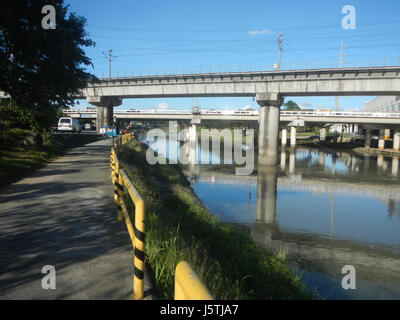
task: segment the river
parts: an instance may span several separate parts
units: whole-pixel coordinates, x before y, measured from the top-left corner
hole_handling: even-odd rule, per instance
[[[275,167],[256,166],[253,174],[242,176],[235,175],[235,165],[211,164],[186,165],[184,171],[191,183],[193,190],[206,207],[222,221],[238,223],[249,228],[254,241],[264,247],[285,255],[293,269],[309,288],[325,299],[400,299],[400,203],[399,162],[397,157],[369,156],[356,155],[350,152],[316,149],[299,146],[295,149],[288,149],[280,154],[280,163]],[[346,265],[354,266],[355,275],[355,289],[343,289],[342,280],[348,274],[341,270]],[[202,150],[199,143],[197,159],[207,159],[212,156],[208,150]],[[158,152],[170,158],[172,153],[161,147]],[[177,150],[179,146],[176,141],[170,141],[171,150]]]

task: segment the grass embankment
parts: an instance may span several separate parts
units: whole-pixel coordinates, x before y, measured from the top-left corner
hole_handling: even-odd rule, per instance
[[[188,261],[194,268],[217,299],[297,299],[310,298],[305,293],[302,283],[287,266],[286,262],[276,254],[270,253],[255,244],[247,231],[236,225],[220,222],[209,212],[204,207],[194,194],[187,180],[178,165],[149,165],[146,160],[145,151],[138,141],[132,140],[119,149],[118,156],[122,166],[144,199],[146,207],[146,239],[145,248],[147,261],[153,270],[153,275],[161,298],[173,299],[174,277],[174,270],[177,263],[182,260]]]
[[[2,186],[18,180],[27,175],[35,169],[42,167],[46,163],[61,153],[57,148],[50,144],[46,144],[39,147],[35,145],[27,145],[24,138],[28,133],[28,131],[19,129],[11,129],[6,132],[1,133],[0,142],[1,147],[0,150],[0,186]]]

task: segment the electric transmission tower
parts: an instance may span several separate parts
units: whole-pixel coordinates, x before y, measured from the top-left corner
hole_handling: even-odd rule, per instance
[[[281,59],[282,45],[282,41],[283,33],[278,33],[277,37],[278,49],[279,49],[278,54],[278,63],[276,69],[279,70],[280,70],[281,66]]]
[[[343,50],[349,48],[345,46],[344,47],[343,39],[339,48],[336,48],[336,50],[339,50],[339,63],[338,67],[341,68],[343,68],[344,63],[345,64],[343,60],[343,56],[347,56],[347,54],[345,54],[344,55]],[[339,97],[337,96],[335,96],[335,107],[336,111],[339,111]]]
[[[108,75],[109,79],[111,79],[111,61],[116,58],[117,58],[116,56],[112,55],[112,49],[108,50],[107,52],[103,52],[103,53],[105,57],[108,61],[109,62]]]

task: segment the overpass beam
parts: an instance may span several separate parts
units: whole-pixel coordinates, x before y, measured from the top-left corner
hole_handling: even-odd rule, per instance
[[[257,94],[256,98],[259,105],[259,144],[258,163],[261,165],[276,165],[278,162],[278,152],[279,130],[280,108],[283,102],[283,99],[279,93],[269,93],[267,94]]]
[[[97,107],[96,124],[96,129],[97,133],[100,133],[100,129],[106,126],[113,126],[113,107],[118,106],[122,104],[122,100],[118,98],[99,96],[93,96],[95,97],[87,96],[87,102]]]

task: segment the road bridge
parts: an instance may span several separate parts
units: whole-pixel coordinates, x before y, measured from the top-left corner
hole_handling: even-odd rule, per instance
[[[97,112],[98,128],[106,124],[111,125],[113,118],[113,107],[121,104],[124,98],[224,97],[241,96],[255,97],[259,106],[259,132],[258,136],[259,154],[259,163],[267,165],[276,165],[278,160],[278,135],[280,114],[279,110],[285,96],[341,96],[400,95],[400,67],[388,67],[339,68],[331,69],[284,70],[223,73],[185,74],[150,76],[144,76],[104,79],[89,83],[77,98],[86,98],[89,103],[97,106]],[[400,148],[400,133],[395,139]],[[292,135],[296,132],[292,128]]]

